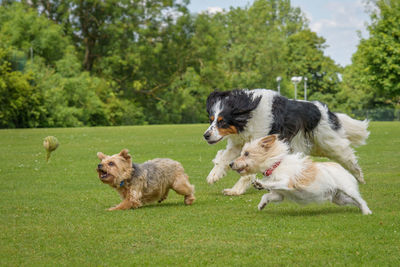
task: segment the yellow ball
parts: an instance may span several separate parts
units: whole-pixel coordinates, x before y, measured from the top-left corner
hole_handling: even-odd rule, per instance
[[[48,136],[44,139],[43,144],[43,145],[47,153],[46,156],[46,161],[48,161],[50,157],[51,152],[55,150],[56,150],[59,145],[59,142],[57,138],[53,136]]]

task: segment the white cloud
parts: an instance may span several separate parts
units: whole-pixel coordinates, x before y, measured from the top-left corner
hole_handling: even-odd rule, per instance
[[[310,24],[310,29],[315,32],[318,33],[320,33],[323,26],[323,23],[321,22],[314,22]]]
[[[353,29],[360,29],[364,28],[364,18],[363,14],[362,9],[360,10],[359,6],[355,4],[348,4],[347,3],[345,7],[342,2],[334,2],[330,1],[326,6],[330,14],[329,18],[317,20],[311,22],[310,27],[320,31],[332,28]]]
[[[225,12],[223,8],[219,7],[208,7],[205,11],[201,12],[201,13],[205,12],[203,13],[215,14],[219,13],[223,13]]]
[[[326,50],[326,54],[334,59],[338,63],[342,65],[346,65],[351,63],[351,56],[356,50],[359,40],[357,33],[357,31],[361,31],[363,36],[366,37],[367,33],[365,29],[365,21],[369,18],[365,13],[365,8],[361,0],[351,2],[349,1],[331,0],[333,1],[326,1],[321,8],[325,11],[324,14],[317,19],[305,13],[310,22],[310,29],[326,39],[328,47]]]

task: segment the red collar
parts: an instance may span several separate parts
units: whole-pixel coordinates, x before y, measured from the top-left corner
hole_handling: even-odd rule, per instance
[[[280,165],[281,161],[278,161],[276,162],[268,169],[263,173],[265,177],[266,176],[270,176],[275,169]]]

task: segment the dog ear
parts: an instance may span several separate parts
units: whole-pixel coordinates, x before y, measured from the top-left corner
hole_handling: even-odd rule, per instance
[[[127,153],[129,153],[129,150],[127,149],[123,149],[119,154],[120,156],[127,160],[131,160],[131,156]]]
[[[275,141],[277,137],[276,135],[270,135],[265,137],[264,137],[259,141],[259,145],[264,148],[268,148],[272,146],[272,145]]]
[[[98,152],[97,155],[97,157],[101,160],[105,159],[106,157],[106,155],[101,152]]]
[[[214,105],[220,100],[225,97],[226,97],[232,93],[229,91],[215,91],[211,93],[210,94],[207,98],[206,103],[206,108],[209,115],[211,115],[211,110]]]

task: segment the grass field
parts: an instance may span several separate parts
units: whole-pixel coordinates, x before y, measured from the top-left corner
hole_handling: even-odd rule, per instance
[[[256,207],[263,193],[252,188],[244,195],[237,197],[222,196],[221,191],[232,186],[239,176],[233,172],[213,186],[208,185],[205,179],[212,166],[211,162],[217,150],[223,148],[226,142],[209,147],[201,136],[207,125],[170,125],[156,126],[5,130],[0,130],[0,266],[53,266],[57,265],[80,266],[161,266],[165,265],[188,266],[214,265],[221,266],[310,265],[314,266],[333,265],[400,266],[400,123],[390,122],[373,122],[370,127],[371,133],[368,144],[357,149],[360,164],[364,171],[367,184],[360,186],[361,193],[373,212],[372,216],[363,216],[356,207],[339,207],[329,203],[303,206],[288,202],[268,205],[261,213]],[[129,148],[135,162],[140,162],[157,157],[169,157],[181,162],[195,187],[197,200],[193,206],[184,206],[182,197],[171,191],[168,199],[161,204],[148,205],[137,210],[107,212],[108,208],[120,202],[116,192],[99,181],[95,169],[98,162],[96,152],[101,151],[107,154],[117,153],[123,148]],[[55,135],[62,145],[52,155],[50,162],[46,163],[42,140],[46,135]]]

